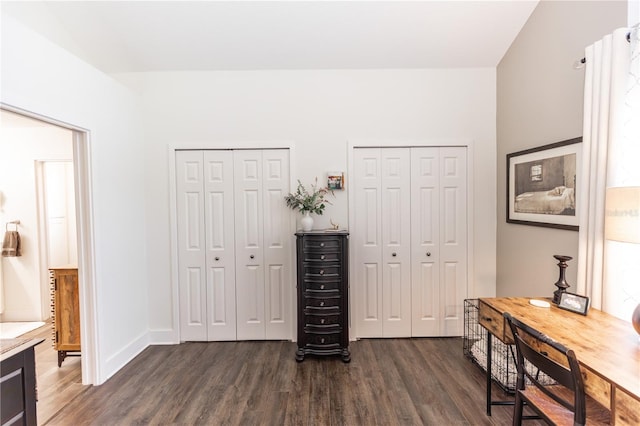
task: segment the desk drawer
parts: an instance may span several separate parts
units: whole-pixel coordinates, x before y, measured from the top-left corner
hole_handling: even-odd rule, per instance
[[[615,420],[614,424],[617,426],[619,425],[628,426],[640,424],[640,401],[621,389],[617,388],[615,390]]]
[[[479,324],[487,329],[495,336],[506,344],[513,344],[513,338],[510,330],[507,330],[508,326],[505,322],[505,320],[501,313],[495,310],[480,300],[479,305],[478,320]]]

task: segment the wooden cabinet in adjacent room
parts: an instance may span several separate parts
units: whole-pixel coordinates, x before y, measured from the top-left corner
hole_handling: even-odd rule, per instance
[[[78,279],[78,268],[50,268],[50,276],[52,300],[52,318],[53,334],[52,339],[54,348],[58,353],[58,366],[60,367],[67,356],[78,356],[81,349],[80,340],[80,319],[79,302]]]
[[[350,361],[348,323],[348,231],[311,231],[296,233],[297,239],[297,291],[298,323],[296,361],[302,361],[306,354],[319,355],[340,355],[345,363]]]

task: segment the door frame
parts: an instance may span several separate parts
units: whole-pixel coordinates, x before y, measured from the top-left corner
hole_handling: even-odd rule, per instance
[[[473,197],[474,193],[474,167],[473,140],[466,138],[435,138],[422,140],[378,140],[368,139],[348,141],[347,157],[347,176],[354,176],[354,150],[360,148],[385,148],[462,147],[467,148],[467,212],[474,211]],[[474,238],[473,216],[467,213],[467,282],[466,295],[473,294],[474,260],[473,256]],[[356,283],[356,268],[353,264],[355,257],[355,244],[349,244],[349,279],[351,283]],[[348,219],[349,229],[355,229],[355,197],[348,193]],[[357,327],[350,314],[349,323],[350,331],[349,335],[351,340],[360,339]],[[355,312],[355,299],[351,290],[349,300],[349,312]]]
[[[95,263],[93,209],[91,182],[91,157],[90,130],[33,112],[0,102],[0,108],[7,111],[72,131],[72,141],[75,199],[78,260],[79,300],[82,349],[82,359],[81,368],[83,385],[99,383],[97,364],[100,365],[98,348],[99,342],[97,319],[97,308],[95,276]]]
[[[177,211],[176,164],[176,151],[189,150],[252,150],[289,149],[289,182],[290,188],[294,188],[296,182],[294,169],[295,147],[294,141],[257,141],[239,141],[235,142],[223,141],[195,142],[187,142],[183,145],[167,145],[167,152],[169,177],[168,181],[169,189],[169,210],[171,273],[172,315],[172,328],[163,332],[152,332],[151,341],[159,341],[177,344],[181,344],[180,327],[179,269],[178,260],[178,234]],[[291,212],[290,225],[291,240],[289,257],[291,261],[290,276],[291,283],[295,283],[296,275],[294,260],[295,256],[295,242],[294,237],[296,222],[293,212]],[[290,330],[291,340],[295,341],[297,322],[292,319]],[[296,297],[293,291],[290,298],[291,312],[296,313]]]

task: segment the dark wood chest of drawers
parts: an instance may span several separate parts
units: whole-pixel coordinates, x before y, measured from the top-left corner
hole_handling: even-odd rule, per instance
[[[340,355],[345,363],[350,361],[348,326],[348,232],[344,231],[329,232],[325,231],[296,232],[297,240],[297,297],[298,323],[296,361],[302,361],[306,354],[319,355]]]

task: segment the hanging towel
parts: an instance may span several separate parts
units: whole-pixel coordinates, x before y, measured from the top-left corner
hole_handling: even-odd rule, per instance
[[[2,257],[12,257],[21,256],[21,245],[20,236],[18,231],[6,231],[4,237],[2,247]]]

